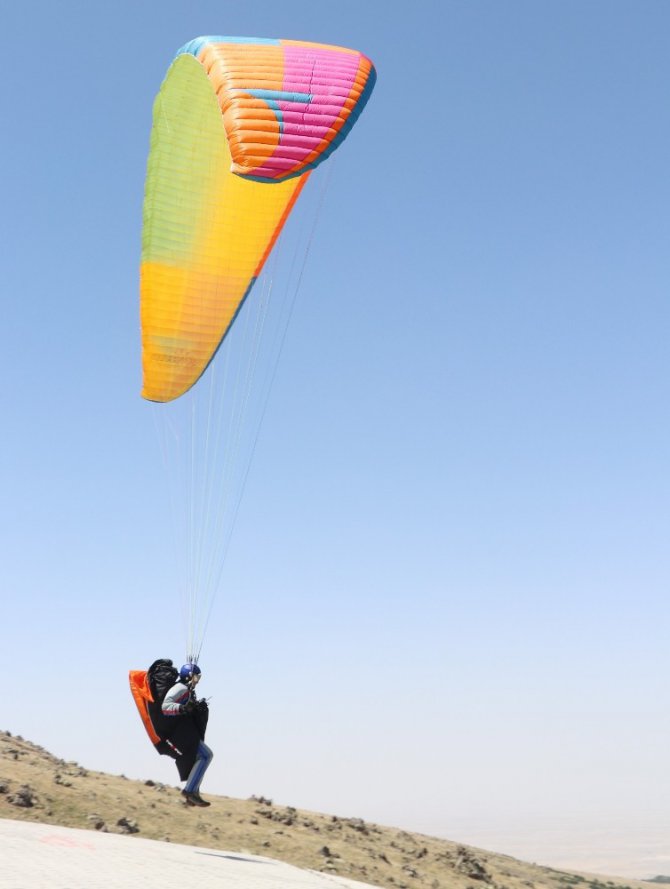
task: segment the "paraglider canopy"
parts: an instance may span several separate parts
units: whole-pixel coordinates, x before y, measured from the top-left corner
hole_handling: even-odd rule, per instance
[[[346,138],[369,97],[376,77],[371,61],[358,51],[335,46],[289,40],[236,37],[201,37],[187,43],[175,56],[155,101],[145,189],[141,271],[142,396],[152,402],[168,478],[175,529],[177,563],[183,556],[182,587],[189,660],[197,661],[215,597],[265,406],[305,261],[293,254],[283,302],[273,279],[281,253],[274,246],[308,177]],[[137,700],[144,700],[142,683],[137,684]],[[273,259],[258,282],[270,253]]]
[[[145,194],[141,276],[141,306],[144,398],[160,402],[173,400],[192,387],[208,366],[254,283],[310,171],[330,155],[346,137],[368,99],[376,77],[371,61],[359,52],[340,47],[289,40],[230,37],[200,37],[186,44],[178,53],[156,98]]]

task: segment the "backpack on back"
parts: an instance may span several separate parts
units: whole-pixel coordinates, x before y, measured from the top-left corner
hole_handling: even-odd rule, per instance
[[[152,663],[147,672],[148,681],[153,700],[157,704],[162,704],[166,694],[179,678],[179,672],[171,659],[158,659]]]

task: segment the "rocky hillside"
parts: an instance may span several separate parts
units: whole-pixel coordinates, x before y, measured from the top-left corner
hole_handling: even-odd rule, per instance
[[[178,789],[150,781],[142,782],[88,770],[76,763],[64,761],[20,737],[0,732],[0,817],[127,834],[166,841],[255,854],[282,860],[301,867],[336,874],[389,889],[566,889],[618,889],[625,886],[641,888],[649,884],[561,872],[448,841],[369,823],[357,818],[340,818],[277,805],[265,798],[243,800],[207,795],[213,804],[206,810],[184,806]]]

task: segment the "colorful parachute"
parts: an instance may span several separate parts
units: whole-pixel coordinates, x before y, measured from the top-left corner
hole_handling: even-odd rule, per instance
[[[193,40],[178,52],[156,97],[145,191],[141,273],[143,397],[151,401],[167,476],[175,533],[176,579],[182,594],[188,660],[197,660],[223,573],[223,568],[268,395],[303,268],[296,249],[285,276],[282,262],[299,226],[289,227],[283,252],[272,249],[311,171],[343,141],[368,99],[376,76],[370,60],[350,49],[296,41],[229,37],[204,37]],[[255,283],[271,253],[273,261]],[[218,361],[211,361],[225,338]],[[253,299],[245,300],[256,283]]]
[[[156,100],[145,192],[141,277],[141,310],[143,361],[143,398],[161,403],[176,399],[194,385],[208,366],[255,281],[311,170],[332,153],[347,135],[367,101],[376,79],[373,65],[363,54],[344,48],[290,40],[203,36],[183,46],[172,63]]]

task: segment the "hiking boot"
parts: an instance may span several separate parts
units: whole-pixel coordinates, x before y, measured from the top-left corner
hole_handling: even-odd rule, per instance
[[[181,794],[187,806],[206,807],[211,806],[211,803],[203,799],[198,792],[190,792],[183,790]]]

